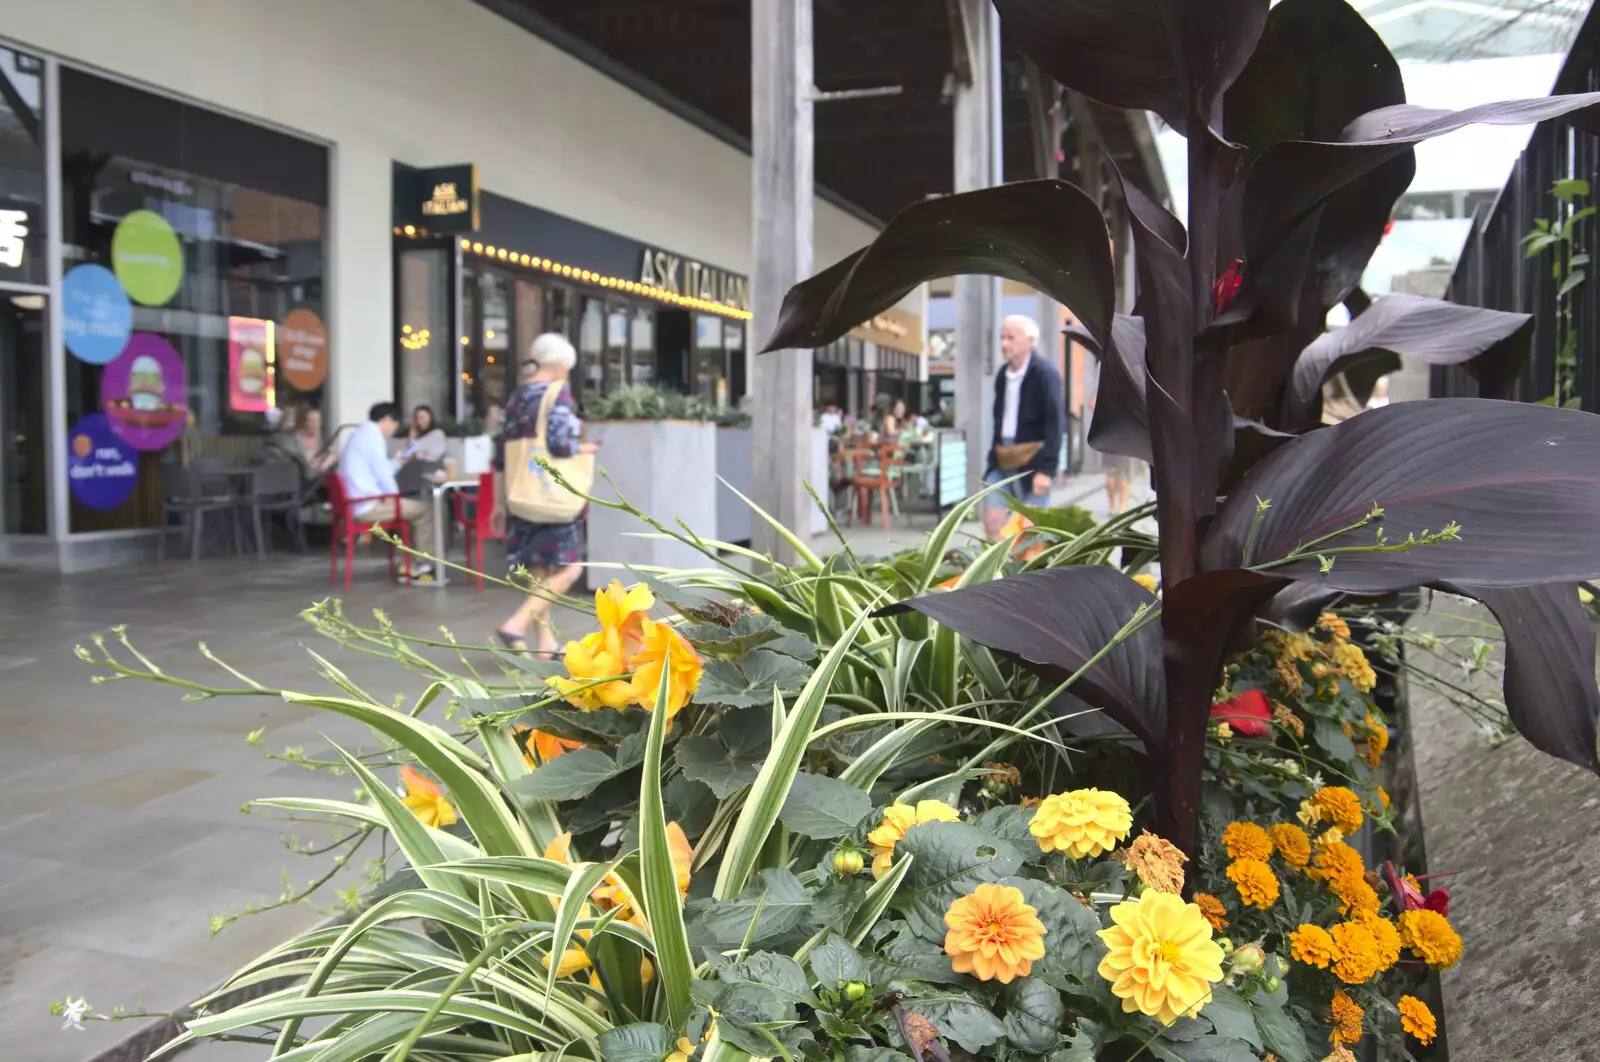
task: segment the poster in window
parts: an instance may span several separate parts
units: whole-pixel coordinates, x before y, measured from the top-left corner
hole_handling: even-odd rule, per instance
[[[300,307],[290,312],[277,327],[275,332],[277,371],[292,387],[304,392],[313,391],[324,383],[328,370],[328,338],[326,326],[317,313],[310,308]]]
[[[252,413],[265,413],[274,406],[274,321],[231,316],[228,321],[229,341],[229,407],[233,412]]]
[[[65,276],[62,283],[62,328],[65,345],[74,356],[90,364],[104,365],[116,358],[127,345],[132,330],[132,306],[116,276],[103,266],[86,263],[73,267]]]
[[[148,306],[163,306],[172,300],[181,285],[184,273],[184,258],[181,244],[170,223],[161,214],[140,208],[129,213],[116,226],[112,236],[111,256],[116,277],[133,301]]]
[[[184,364],[176,350],[162,337],[148,333],[135,333],[119,356],[106,365],[100,380],[101,405],[113,432],[135,449],[148,451],[162,449],[182,433],[188,415]]]
[[[114,433],[104,413],[94,412],[82,417],[68,433],[68,476],[70,493],[81,503],[95,510],[113,509],[123,504],[131,494],[139,478],[139,461],[136,451]]]

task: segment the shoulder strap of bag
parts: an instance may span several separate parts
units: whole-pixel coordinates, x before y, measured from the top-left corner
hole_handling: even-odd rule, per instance
[[[539,410],[536,416],[535,433],[534,439],[542,446],[548,449],[548,429],[551,413],[560,395],[561,387],[559,381],[552,381],[547,384],[545,392],[541,399]]]

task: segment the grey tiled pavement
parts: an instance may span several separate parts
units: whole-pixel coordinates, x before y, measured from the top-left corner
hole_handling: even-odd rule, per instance
[[[281,839],[319,837],[304,824],[281,825],[239,812],[246,800],[270,795],[350,796],[354,783],[269,760],[244,737],[262,727],[264,749],[326,751],[327,737],[349,747],[367,739],[364,729],[348,720],[258,697],[185,702],[172,687],[128,681],[96,686],[72,647],[118,623],[126,624],[136,645],[168,672],[227,685],[232,681],[198,655],[198,641],[263,684],[310,691],[327,690],[305,648],[317,649],[379,698],[421,692],[423,679],[323,640],[298,617],[300,609],[330,594],[323,555],[184,561],[64,577],[0,571],[0,1062],[80,1062],[135,1031],[133,1023],[91,1023],[85,1032],[64,1033],[45,1011],[49,1000],[79,994],[103,1012],[115,1004],[161,1010],[184,1005],[270,946],[324,917],[305,905],[249,917],[211,937],[208,918],[277,896],[284,871],[300,887],[329,865],[288,852]],[[484,641],[513,603],[510,592],[491,588],[481,598],[468,586],[404,589],[386,582],[380,561],[367,559],[346,602],[346,615],[361,620],[380,607],[408,632],[430,635],[446,624],[464,641]],[[846,532],[858,553],[881,555],[916,543],[934,521],[920,514],[884,532],[879,524]],[[1055,491],[1058,505],[1073,501],[1104,515],[1103,479],[1079,476]],[[187,1060],[254,1058],[245,1045],[200,1047]]]

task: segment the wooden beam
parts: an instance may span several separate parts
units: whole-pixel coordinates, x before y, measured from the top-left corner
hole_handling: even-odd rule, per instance
[[[752,0],[752,109],[754,237],[751,334],[745,346],[752,400],[752,457],[755,500],[766,512],[803,539],[809,537],[812,505],[804,484],[811,478],[813,359],[811,350],[787,350],[756,356],[776,325],[782,301],[791,286],[811,274],[813,254],[813,49],[811,0]],[[789,544],[762,520],[753,520],[753,546],[783,564],[797,560]],[[815,484],[825,494],[827,484]]]

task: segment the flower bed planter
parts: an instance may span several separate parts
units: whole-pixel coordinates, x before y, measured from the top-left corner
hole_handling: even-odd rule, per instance
[[[748,506],[733,491],[751,497],[753,482],[752,449],[752,429],[747,427],[717,427],[716,432],[716,474],[719,480],[716,486],[717,496],[715,538],[728,543],[748,543],[752,534],[752,513]]]
[[[673,421],[599,421],[589,424],[589,439],[603,443],[597,461],[612,482],[598,478],[594,488],[595,497],[615,501],[618,492],[640,511],[670,526],[680,518],[691,527],[716,531],[718,510],[717,471],[718,430],[709,422]],[[637,536],[646,529],[631,515],[601,506],[590,506],[587,531],[587,558],[591,563],[700,568],[705,557],[681,543]]]

